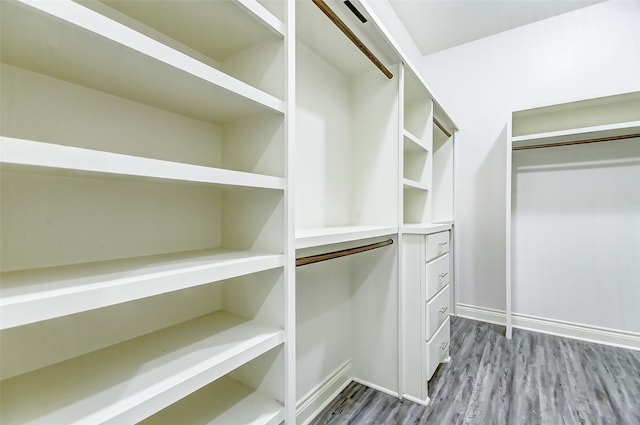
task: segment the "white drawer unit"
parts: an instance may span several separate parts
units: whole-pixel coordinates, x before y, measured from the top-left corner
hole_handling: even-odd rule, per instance
[[[426,283],[425,281],[426,289],[426,298],[429,299],[439,290],[449,283],[450,279],[449,254],[446,255],[426,264]]]
[[[450,297],[450,287],[447,286],[427,302],[425,318],[426,319],[425,328],[426,338],[430,339],[442,323],[449,317]]]
[[[450,320],[448,317],[432,338],[426,342],[427,347],[426,352],[426,363],[427,367],[426,380],[428,381],[433,375],[439,364],[448,360],[449,356],[450,336]]]
[[[429,261],[448,252],[449,252],[449,231],[442,232],[426,235],[426,256],[425,260]]]
[[[403,234],[402,283],[402,372],[403,376],[402,393],[403,398],[422,404],[428,403],[428,383],[439,364],[449,360],[450,324],[449,316],[452,308],[452,296],[454,292],[452,272],[453,251],[451,245],[450,229],[429,234]]]

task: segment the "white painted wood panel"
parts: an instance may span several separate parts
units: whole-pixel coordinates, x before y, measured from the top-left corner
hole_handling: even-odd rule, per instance
[[[401,302],[402,326],[401,331],[402,357],[401,364],[402,384],[401,393],[419,400],[427,400],[427,390],[425,377],[426,369],[426,355],[425,334],[424,330],[426,301],[424,281],[425,277],[424,256],[424,235],[410,234],[404,234],[402,240],[401,260],[403,277],[401,294],[402,298]]]

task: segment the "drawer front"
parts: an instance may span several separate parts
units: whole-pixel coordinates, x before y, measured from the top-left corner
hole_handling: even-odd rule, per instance
[[[442,232],[426,235],[426,256],[425,261],[429,261],[432,259],[449,252],[449,231]]]
[[[430,339],[442,323],[449,317],[450,297],[450,286],[446,286],[443,290],[426,303],[426,338]]]
[[[450,282],[449,263],[449,254],[447,254],[431,262],[426,264],[426,297],[428,301],[440,288],[445,286]]]
[[[427,346],[427,375],[426,380],[430,379],[438,366],[438,365],[449,357],[450,331],[450,320],[448,317],[442,326],[432,338],[426,342]]]

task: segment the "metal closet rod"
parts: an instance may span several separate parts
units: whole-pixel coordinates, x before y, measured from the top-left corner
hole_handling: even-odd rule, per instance
[[[522,146],[516,146],[512,147],[512,150],[523,150],[554,147],[567,146],[610,141],[621,140],[640,137],[640,133],[633,133],[635,134],[630,134],[597,138],[563,142],[552,143],[546,144],[541,144]]]
[[[448,137],[450,137],[453,135],[435,118],[434,117],[433,121],[436,126]]]
[[[342,257],[367,251],[393,244],[392,238],[384,241],[361,246],[315,255],[297,258],[296,261],[296,267],[332,259]]]
[[[367,48],[366,46],[335,13],[323,0],[312,0],[315,5],[322,10],[322,11],[359,49],[388,79],[392,79],[393,75],[375,55],[372,51]]]

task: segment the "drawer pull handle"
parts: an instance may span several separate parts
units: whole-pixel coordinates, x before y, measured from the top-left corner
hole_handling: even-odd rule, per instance
[[[442,342],[441,347],[440,345],[440,349],[443,351],[446,350],[447,346],[448,348],[449,343],[448,341],[446,342]]]
[[[439,276],[442,277],[446,277],[448,274],[448,272],[442,272],[444,273],[440,273]]]
[[[440,309],[439,312],[441,313],[445,313],[448,309],[448,307],[444,307]]]
[[[449,243],[447,242],[441,242],[437,244],[440,246],[446,245]]]

